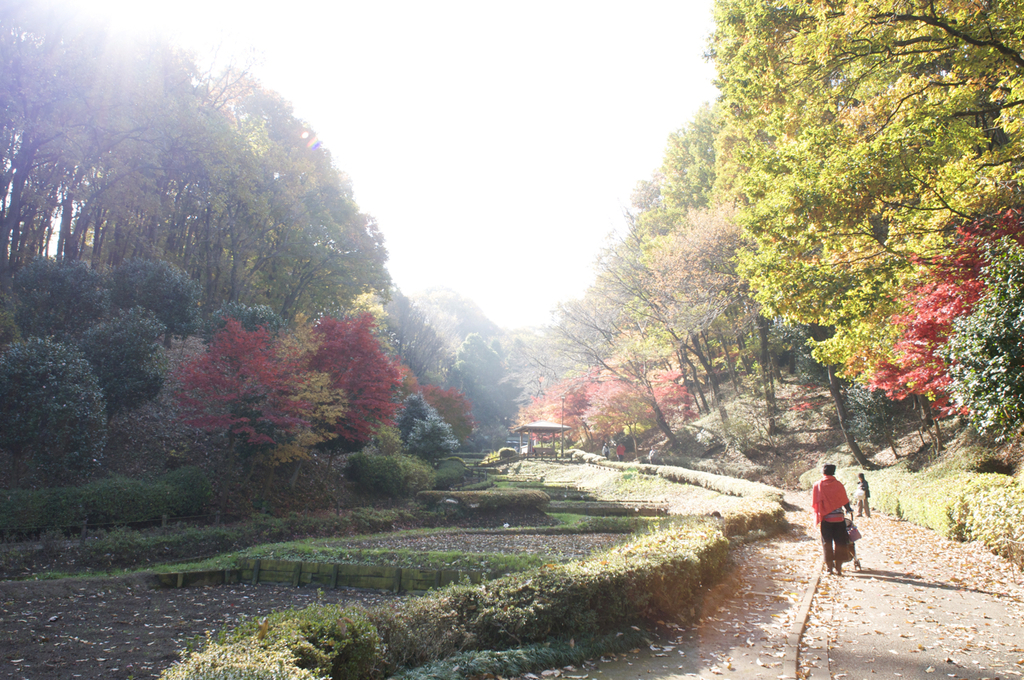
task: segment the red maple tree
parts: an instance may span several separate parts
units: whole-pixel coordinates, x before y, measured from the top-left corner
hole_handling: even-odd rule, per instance
[[[304,375],[295,360],[281,356],[265,327],[248,332],[235,319],[228,319],[226,325],[213,338],[206,352],[179,369],[176,376],[180,386],[175,395],[181,410],[180,417],[184,422],[210,433],[227,435],[228,443],[221,469],[221,510],[226,510],[228,486],[236,471],[236,443],[242,443],[249,458],[286,442],[299,430],[310,425],[303,415],[309,406],[297,396]]]
[[[597,387],[594,376],[597,374],[588,374],[584,376],[565,379],[549,387],[542,396],[532,398],[531,403],[520,411],[520,424],[536,421],[548,421],[566,425],[577,431],[576,438],[583,441],[589,441],[591,437],[590,429],[584,415],[590,405],[591,396]]]
[[[958,230],[958,245],[952,253],[937,258],[927,265],[926,280],[907,293],[908,310],[892,320],[903,330],[893,349],[893,358],[879,362],[872,372],[869,383],[872,388],[883,390],[891,399],[902,399],[912,394],[926,396],[943,416],[952,410],[948,393],[950,383],[949,368],[939,351],[947,342],[955,320],[970,313],[986,290],[980,274],[987,263],[987,246],[997,239],[1008,236],[1019,242],[1024,241],[1024,218],[1020,210],[1010,210],[999,216],[997,220],[979,220]]]
[[[444,389],[434,385],[423,385],[420,389],[421,394],[426,402],[437,411],[441,418],[451,426],[453,435],[462,443],[469,437],[475,426],[475,422],[472,416],[472,404],[464,394],[455,388]]]
[[[268,332],[262,327],[254,331],[246,331],[235,319],[229,319],[225,327],[214,336],[207,351],[191,362],[182,366],[177,375],[181,386],[175,395],[182,409],[181,416],[186,423],[208,432],[227,434],[232,445],[237,440],[253,446],[276,444],[299,428],[309,425],[302,415],[308,405],[296,397],[302,375],[295,363],[279,356]]]
[[[344,319],[324,317],[316,325],[314,332],[321,344],[310,359],[309,369],[326,373],[331,376],[331,387],[343,390],[348,400],[348,409],[344,418],[334,426],[335,439],[333,445],[344,450],[355,450],[367,443],[378,427],[391,425],[399,404],[396,399],[401,386],[401,373],[398,363],[386,355],[373,332],[374,319],[369,313]]]

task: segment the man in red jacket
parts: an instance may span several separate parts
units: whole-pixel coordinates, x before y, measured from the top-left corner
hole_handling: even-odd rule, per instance
[[[849,542],[845,521],[844,508],[852,514],[852,508],[844,486],[840,481],[835,478],[836,465],[827,464],[823,466],[823,478],[814,484],[812,495],[812,506],[816,523],[820,523],[821,536],[825,560],[829,574],[836,573],[842,576],[841,561],[835,560],[836,546],[842,546],[842,551]]]

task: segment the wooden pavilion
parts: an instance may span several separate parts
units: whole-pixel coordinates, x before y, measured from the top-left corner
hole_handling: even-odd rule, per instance
[[[554,449],[535,449],[532,443],[534,434],[560,434],[572,429],[571,427],[547,421],[536,421],[510,429],[511,433],[520,435],[520,444],[519,448],[520,454],[523,450],[523,434],[527,435],[528,445],[527,455],[533,454],[540,455],[547,453],[554,454]]]

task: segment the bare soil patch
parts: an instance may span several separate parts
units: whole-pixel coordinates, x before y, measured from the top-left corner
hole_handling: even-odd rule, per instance
[[[231,627],[244,617],[261,617],[277,610],[299,608],[318,602],[369,606],[400,597],[386,592],[349,589],[325,590],[264,585],[244,585],[175,589],[154,589],[149,577],[138,575],[132,577],[0,582],[0,630],[6,632],[0,644],[0,678],[29,678],[33,680],[66,680],[70,678],[155,678],[178,659],[190,640]],[[475,534],[461,533],[402,538],[383,536],[358,542],[361,547],[384,547],[420,550],[460,550],[470,552],[502,552],[521,551],[548,554],[560,559],[581,557],[625,539],[620,534],[556,535]]]
[[[0,628],[5,632],[0,647],[0,678],[29,678],[33,680],[67,680],[71,678],[154,678],[175,662],[190,640],[220,631],[246,617],[260,617],[278,610],[304,607],[315,602],[371,605],[398,597],[385,592],[342,589],[319,592],[313,589],[263,585],[251,586],[244,585],[175,589],[154,589],[143,575],[123,578],[11,582],[0,582]]]

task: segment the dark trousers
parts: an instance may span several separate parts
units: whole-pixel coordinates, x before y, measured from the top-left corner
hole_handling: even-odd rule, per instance
[[[837,522],[821,521],[821,537],[824,554],[825,563],[830,571],[835,568],[839,568],[843,560],[836,560],[836,548],[839,547],[839,551],[846,552],[846,547],[849,543],[845,520]]]

